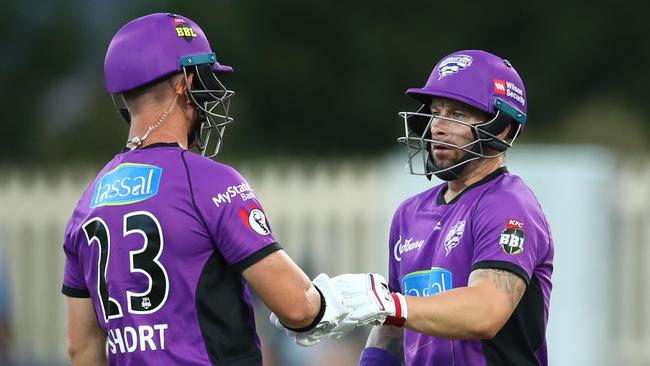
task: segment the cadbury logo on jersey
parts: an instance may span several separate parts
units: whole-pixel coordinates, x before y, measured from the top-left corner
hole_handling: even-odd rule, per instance
[[[127,205],[145,200],[157,195],[163,168],[151,165],[130,163],[124,163],[107,173],[97,182],[90,205],[90,208],[113,205]]]
[[[424,240],[414,240],[411,238],[405,239],[404,243],[402,243],[402,239],[401,234],[398,240],[394,246],[394,257],[397,261],[401,261],[402,254],[410,251],[415,249],[419,251],[425,243],[424,244]]]

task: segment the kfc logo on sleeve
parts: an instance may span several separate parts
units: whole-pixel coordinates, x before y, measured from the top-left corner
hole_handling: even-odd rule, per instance
[[[524,249],[524,223],[518,220],[514,219],[507,219],[505,229],[501,232],[499,243],[506,254],[512,255],[522,253]]]

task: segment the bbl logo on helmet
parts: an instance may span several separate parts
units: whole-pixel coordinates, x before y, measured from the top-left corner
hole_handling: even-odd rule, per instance
[[[471,56],[465,55],[454,55],[447,58],[440,62],[439,67],[438,65],[439,80],[447,76],[451,75],[468,68],[472,65],[473,59]]]
[[[507,219],[505,228],[501,234],[499,243],[506,254],[517,254],[522,253],[524,249],[524,223],[514,219]]]
[[[191,25],[187,23],[184,19],[178,18],[174,18],[173,23],[175,26],[175,30],[179,38],[182,38],[189,43],[197,36],[196,32],[192,29]]]

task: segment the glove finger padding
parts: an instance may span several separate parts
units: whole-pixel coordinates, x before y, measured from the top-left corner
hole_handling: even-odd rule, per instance
[[[395,305],[386,281],[383,276],[376,274],[345,274],[331,278],[345,299],[345,303],[352,311],[350,315],[345,319],[344,323],[354,323],[358,326],[369,324],[383,324],[387,317],[395,314]]]
[[[293,337],[297,344],[307,347],[312,346],[320,342],[321,338],[326,336],[338,325],[340,321],[346,318],[350,311],[345,304],[343,295],[337,290],[328,275],[321,273],[312,282],[321,294],[324,301],[325,310],[321,319],[312,329],[302,332],[296,332],[286,328],[280,321],[276,314],[272,313],[269,320],[279,329],[283,329],[289,337]]]
[[[325,298],[326,308],[323,317],[315,329],[325,330],[326,329],[332,329],[337,326],[339,322],[345,318],[350,313],[350,309],[345,302],[345,298],[326,273],[320,273],[312,282],[321,292]]]

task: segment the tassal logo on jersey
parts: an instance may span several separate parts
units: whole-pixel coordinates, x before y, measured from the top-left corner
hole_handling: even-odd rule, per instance
[[[500,244],[505,253],[512,255],[522,253],[524,249],[524,223],[518,220],[514,219],[506,219],[506,226],[502,232],[500,236],[499,244]]]
[[[425,270],[413,272],[404,276],[402,280],[403,295],[418,296],[428,296],[452,289],[453,288],[452,277],[452,272],[446,269],[439,267],[433,267],[429,270]]]
[[[162,168],[152,165],[129,163],[124,163],[107,173],[97,182],[89,208],[112,205],[125,205],[143,201],[157,195],[162,173]]]
[[[397,261],[401,261],[402,254],[416,249],[419,251],[425,243],[424,244],[424,240],[414,240],[412,237],[404,240],[403,244],[401,234],[398,240],[394,246],[394,257]]]
[[[219,207],[224,204],[230,204],[234,197],[238,196],[244,201],[257,198],[256,197],[250,186],[246,181],[238,185],[233,185],[226,188],[224,192],[218,194],[211,198],[216,206]]]

